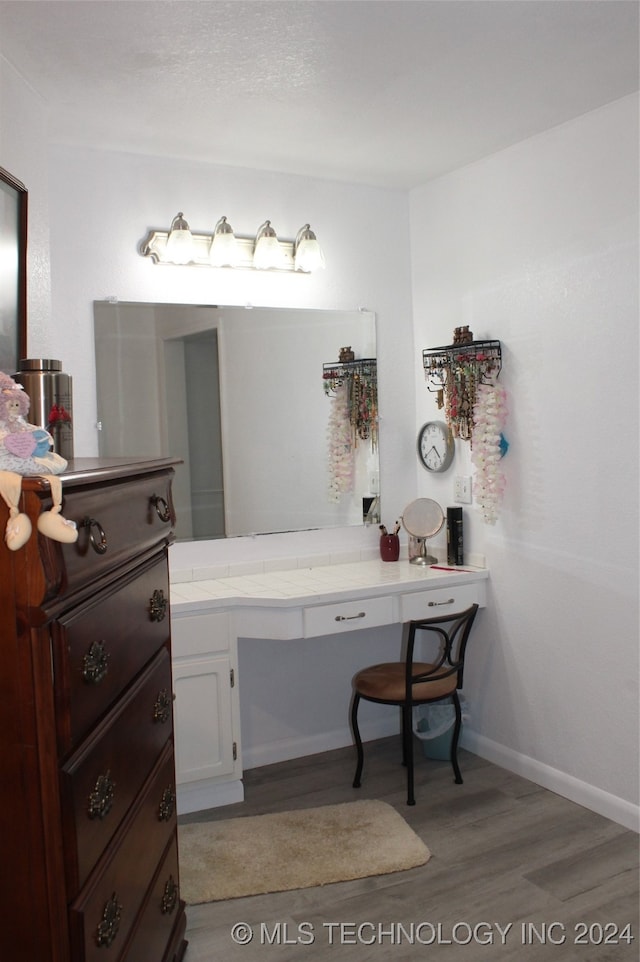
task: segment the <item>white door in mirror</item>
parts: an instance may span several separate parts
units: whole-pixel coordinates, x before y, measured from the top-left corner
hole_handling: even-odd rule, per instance
[[[451,466],[455,451],[454,439],[450,429],[445,422],[431,421],[424,424],[418,433],[417,446],[417,451],[420,462],[425,469],[434,472],[444,472]]]

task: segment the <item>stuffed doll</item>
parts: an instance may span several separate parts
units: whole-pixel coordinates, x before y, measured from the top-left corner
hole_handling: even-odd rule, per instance
[[[30,423],[25,419],[30,407],[30,400],[24,389],[7,374],[0,372],[0,470],[13,471],[21,475],[61,474],[67,466],[66,460],[53,451],[53,437],[44,429]]]
[[[44,535],[57,541],[71,543],[78,539],[76,524],[65,519],[61,516],[62,484],[57,475],[64,471],[68,462],[52,450],[54,441],[47,431],[26,421],[25,416],[29,412],[30,400],[22,386],[18,384],[7,374],[0,372],[0,495],[9,508],[9,517],[5,531],[5,541],[9,550],[17,550],[25,544],[30,537],[32,528],[29,518],[19,510],[22,476],[35,475],[46,477],[50,484],[53,504],[51,509],[38,517],[38,530]]]

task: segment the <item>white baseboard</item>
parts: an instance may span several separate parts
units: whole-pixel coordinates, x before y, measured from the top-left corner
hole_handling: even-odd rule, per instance
[[[189,783],[177,784],[177,814],[181,815],[244,801],[244,783],[239,779],[219,783],[214,779],[206,779]]]
[[[482,735],[464,726],[460,745],[471,752],[593,811],[635,832],[640,832],[640,807],[580,780],[570,775],[513,750]]]
[[[595,812],[635,832],[640,832],[640,807],[490,739],[464,725],[461,738],[461,747]],[[243,750],[243,766],[246,770],[353,745],[352,731],[347,727],[336,731],[309,736],[290,738]],[[241,780],[218,783],[214,778],[199,782],[185,783],[177,786],[177,814],[185,814],[244,801],[244,786]],[[390,717],[362,726],[363,742],[386,737],[400,733],[397,717]]]
[[[354,745],[351,729],[347,727],[331,732],[326,732],[308,736],[294,737],[250,747],[243,745],[242,762],[245,770],[315,754]],[[400,733],[396,714],[391,711],[388,718],[361,726],[361,734],[364,742]]]

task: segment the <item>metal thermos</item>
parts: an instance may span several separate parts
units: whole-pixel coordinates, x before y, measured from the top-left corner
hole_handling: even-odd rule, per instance
[[[22,359],[19,363],[19,371],[13,376],[16,382],[22,385],[30,400],[30,407],[27,417],[30,423],[46,429],[53,438],[55,452],[67,460],[73,459],[72,384],[72,377],[62,372],[62,365],[59,360],[45,359]]]

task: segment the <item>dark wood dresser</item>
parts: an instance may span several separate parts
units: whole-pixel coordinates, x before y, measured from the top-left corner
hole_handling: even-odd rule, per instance
[[[174,517],[171,495],[172,460],[139,461],[76,459],[62,476],[63,517],[78,523],[78,542],[65,545],[37,533],[37,517],[52,506],[48,481],[35,477],[23,479],[21,507],[34,528],[25,547],[10,552],[3,539],[9,511],[2,500],[0,511],[0,959],[37,962],[180,962],[186,949],[184,903],[180,901],[175,790],[168,562]]]

